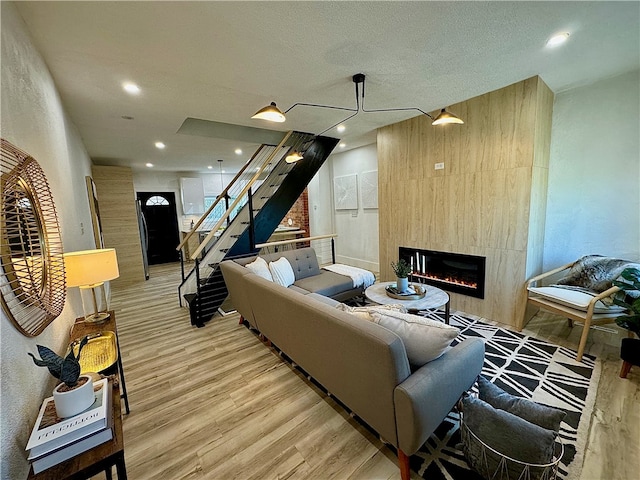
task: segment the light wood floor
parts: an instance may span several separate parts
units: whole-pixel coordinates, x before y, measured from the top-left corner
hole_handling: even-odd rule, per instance
[[[124,420],[125,453],[129,479],[395,479],[400,478],[395,455],[342,408],[264,345],[253,332],[239,325],[237,315],[214,319],[201,330],[190,326],[187,310],[178,307],[177,294],[179,267],[173,264],[151,267],[151,279],[142,285],[113,291],[112,306],[116,313],[131,410]],[[591,337],[588,350],[604,360],[585,460],[582,479],[625,480],[635,478],[640,470],[640,368],[634,367],[626,381],[618,377],[620,362],[618,356],[619,336],[596,331]],[[580,328],[572,331],[557,317],[539,315],[528,324],[527,333],[576,349]]]

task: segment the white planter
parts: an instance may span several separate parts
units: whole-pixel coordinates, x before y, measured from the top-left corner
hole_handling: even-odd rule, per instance
[[[86,383],[79,387],[69,391],[61,392],[57,390],[65,383],[58,384],[53,391],[53,394],[57,415],[62,418],[70,417],[78,414],[87,409],[93,404],[95,397],[93,387],[93,382],[91,376],[87,375],[81,375],[80,378],[86,377],[88,379]]]
[[[408,279],[407,277],[403,278],[397,278],[397,283],[396,287],[398,292],[402,293],[407,291],[408,289]]]

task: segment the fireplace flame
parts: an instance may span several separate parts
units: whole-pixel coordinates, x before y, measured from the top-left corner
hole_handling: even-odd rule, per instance
[[[450,276],[444,277],[439,277],[434,275],[426,274],[421,274],[416,272],[412,272],[412,276],[425,279],[431,280],[464,287],[474,289],[478,289],[478,283],[476,282],[467,281],[454,277]]]

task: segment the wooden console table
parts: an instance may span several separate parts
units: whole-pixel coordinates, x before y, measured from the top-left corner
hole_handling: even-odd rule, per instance
[[[77,318],[70,333],[70,341],[81,338],[87,335],[98,333],[104,331],[111,331],[116,335],[117,353],[117,367],[121,388],[121,393],[120,398],[124,399],[126,415],[130,413],[129,405],[126,386],[117,331],[115,312],[109,311],[110,317],[106,322],[100,323],[93,323],[85,322],[83,317]],[[102,372],[105,373],[114,373],[112,372]]]
[[[27,480],[86,480],[104,471],[108,480],[112,480],[112,466],[116,467],[118,480],[127,480],[127,476],[125,463],[121,405],[119,388],[113,381],[109,381],[109,385],[113,388],[112,400],[113,428],[113,439],[95,447],[35,475],[31,467]]]

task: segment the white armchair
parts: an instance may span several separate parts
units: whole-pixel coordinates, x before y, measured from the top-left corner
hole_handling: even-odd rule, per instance
[[[590,292],[583,288],[579,288],[563,285],[538,286],[541,281],[564,271],[569,272],[573,267],[586,260],[593,260],[595,256],[589,256],[536,276],[527,281],[526,286],[528,294],[528,303],[542,309],[568,318],[568,325],[573,328],[573,321],[582,322],[583,328],[577,352],[576,360],[581,361],[583,356],[589,331],[592,326],[614,323],[616,318],[626,313],[623,308],[605,301],[621,289],[613,286],[601,292]],[[637,265],[630,262],[616,260],[616,262],[624,262],[623,266],[619,263],[611,272],[611,280],[615,279],[626,265],[633,266]],[[590,270],[586,268],[582,275],[589,276]],[[602,269],[595,269],[598,273],[602,274]],[[595,260],[604,259],[607,257],[600,257]]]

